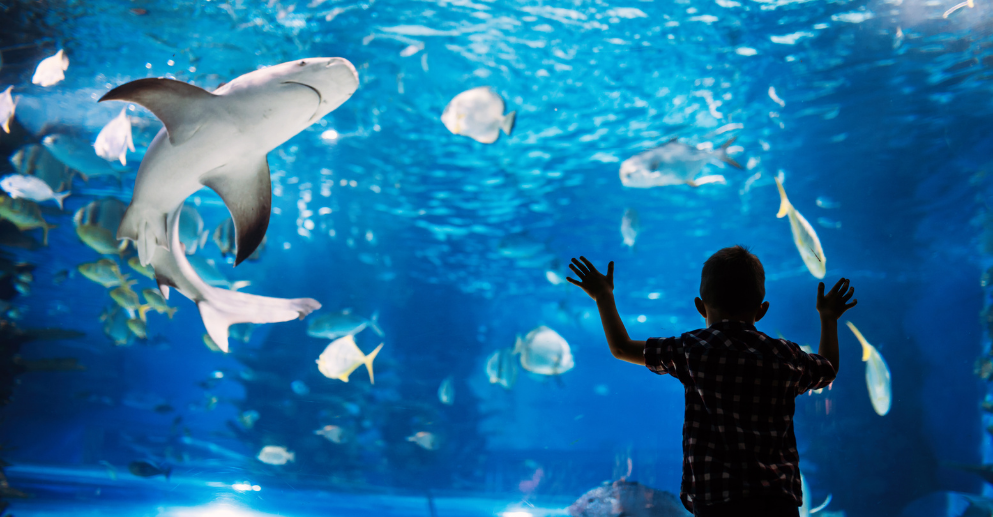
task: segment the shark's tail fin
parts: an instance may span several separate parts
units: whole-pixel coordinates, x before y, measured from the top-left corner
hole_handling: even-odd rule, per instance
[[[158,214],[153,211],[142,213],[135,209],[133,204],[127,210],[118,228],[116,238],[121,239],[129,239],[135,243],[141,265],[146,266],[150,263],[156,246],[169,247],[166,235],[166,219],[165,214]]]
[[[204,293],[204,299],[197,304],[208,334],[222,351],[228,352],[229,326],[239,323],[254,323],[258,324],[282,322],[298,318],[302,318],[321,307],[321,303],[309,298],[287,299],[260,296],[217,288],[211,288]]]

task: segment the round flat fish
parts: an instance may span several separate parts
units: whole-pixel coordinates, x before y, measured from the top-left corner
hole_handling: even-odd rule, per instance
[[[501,130],[509,136],[515,124],[516,112],[503,115],[505,105],[503,99],[490,88],[484,86],[465,91],[457,95],[446,107],[441,117],[443,123],[452,134],[467,136],[481,143],[488,144],[495,142],[498,138]]]
[[[521,354],[520,360],[522,367],[528,371],[543,375],[558,375],[574,368],[574,360],[568,343],[556,331],[544,326],[540,326],[527,334],[523,340],[519,338],[514,350]]]

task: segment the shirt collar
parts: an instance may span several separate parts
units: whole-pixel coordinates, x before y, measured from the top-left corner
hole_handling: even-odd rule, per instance
[[[720,330],[755,330],[754,325],[740,321],[724,320],[713,323],[709,328]]]

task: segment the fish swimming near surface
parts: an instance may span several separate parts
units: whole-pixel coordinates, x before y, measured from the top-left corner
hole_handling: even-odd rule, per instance
[[[441,120],[447,129],[454,134],[467,136],[481,143],[490,144],[496,141],[502,131],[509,136],[514,128],[516,119],[516,111],[504,115],[505,105],[503,99],[489,87],[484,86],[471,89],[460,93],[449,102],[441,116]]]
[[[427,450],[437,450],[440,444],[437,437],[432,433],[424,431],[420,431],[410,436],[406,440],[412,442],[421,447]]]
[[[168,306],[166,301],[159,292],[154,289],[144,289],[141,293],[147,305],[148,306],[160,314],[166,314],[169,319],[172,319],[174,314],[179,309]]]
[[[118,86],[103,96],[100,101],[117,100],[136,103],[149,109],[164,125],[150,145],[140,165],[130,206],[118,230],[118,236],[134,241],[142,264],[147,265],[152,260],[156,247],[168,248],[167,215],[203,186],[209,187],[220,195],[235,222],[237,249],[235,266],[252,254],[266,233],[271,209],[271,184],[266,154],[344,103],[358,87],[358,74],[351,63],[341,58],[307,58],[259,69],[234,79],[212,92],[184,82],[162,78],[144,78]]]
[[[63,208],[63,200],[70,195],[70,192],[55,193],[49,185],[43,180],[34,176],[28,176],[17,174],[5,176],[0,182],[0,187],[13,198],[25,198],[40,203],[49,200],[55,200],[61,210]]]
[[[454,379],[452,376],[448,376],[441,383],[438,390],[438,397],[441,402],[446,405],[452,405],[454,402],[455,389],[454,384]]]
[[[883,416],[889,412],[892,400],[890,371],[886,362],[876,349],[867,341],[859,330],[850,322],[845,322],[861,345],[863,350],[862,361],[866,363],[866,379],[871,402],[878,415]]]
[[[339,312],[323,314],[313,318],[308,326],[307,334],[312,337],[334,340],[345,336],[356,335],[368,327],[372,329],[378,336],[384,336],[383,332],[378,325],[378,312],[373,314],[371,318],[367,320],[354,314],[349,308]]]
[[[127,241],[117,238],[114,229],[121,219],[125,209],[124,203],[114,198],[106,198],[93,201],[81,208],[74,214],[73,221],[77,235],[82,242],[98,253],[106,255],[121,255],[128,247]]]
[[[162,475],[168,480],[171,474],[171,469],[167,469],[144,460],[137,461],[134,461],[129,464],[129,471],[135,476],[148,478]]]
[[[518,370],[517,362],[513,348],[504,348],[494,352],[488,357],[485,370],[490,384],[498,384],[509,390],[516,381]]]
[[[42,146],[47,150],[64,165],[82,174],[86,178],[91,178],[103,176],[109,176],[119,180],[129,169],[118,162],[108,162],[97,155],[91,142],[88,138],[64,133],[55,133],[45,136],[42,140]]]
[[[196,208],[190,205],[184,204],[182,208],[180,227],[180,242],[184,245],[187,255],[193,255],[198,249],[202,249],[210,235],[209,230],[205,230],[203,220]]]
[[[327,425],[322,428],[314,431],[315,435],[321,436],[334,443],[340,444],[346,442],[346,433],[344,429],[339,426],[333,425]]]
[[[723,175],[697,176],[707,164],[722,167],[725,163],[739,169],[744,168],[728,155],[727,150],[736,138],[732,138],[716,150],[702,149],[684,144],[673,138],[665,144],[634,156],[622,162],[620,169],[620,178],[623,186],[633,188],[649,188],[684,184],[694,187],[710,183],[726,183]]]
[[[36,177],[42,180],[55,192],[70,191],[75,172],[59,160],[43,146],[36,144],[29,144],[21,147],[10,156],[9,161],[17,172],[23,175]]]
[[[638,212],[634,209],[627,209],[622,218],[620,229],[624,245],[633,249],[636,242],[637,236],[640,230],[640,222]]]
[[[574,367],[574,360],[568,343],[555,331],[545,326],[539,326],[528,333],[523,339],[518,335],[514,349],[514,354],[520,354],[521,365],[525,370],[542,375],[559,375],[568,371]]]
[[[781,203],[777,218],[788,216],[794,241],[803,261],[812,275],[819,279],[825,278],[826,270],[826,258],[817,234],[810,224],[792,205],[788,199],[784,188],[779,178],[774,178],[780,194]]]
[[[317,301],[309,298],[285,299],[259,296],[210,286],[199,277],[187,258],[179,239],[179,221],[181,206],[177,205],[168,216],[170,248],[157,247],[151,263],[156,275],[156,281],[164,299],[168,300],[170,288],[174,288],[186,297],[196,303],[207,331],[215,344],[224,352],[228,351],[229,326],[240,323],[276,323],[304,317],[322,306]]]
[[[129,258],[127,262],[128,266],[133,270],[146,277],[150,279],[155,279],[154,269],[150,266],[142,266],[137,256],[132,256],[134,257]]]
[[[64,72],[69,67],[69,60],[62,48],[54,55],[46,58],[39,63],[32,78],[32,83],[45,87],[51,86],[60,82],[65,78]]]
[[[330,343],[320,355],[316,361],[319,370],[325,377],[348,382],[350,374],[362,365],[366,366],[371,384],[374,384],[373,362],[384,344],[380,343],[368,356],[360,350],[355,342],[353,335],[347,335]]]
[[[128,279],[127,275],[122,274],[117,263],[110,259],[104,258],[94,262],[81,264],[76,268],[83,276],[97,283],[106,288],[128,284]]]
[[[122,166],[126,166],[126,155],[128,150],[134,153],[135,149],[132,138],[132,129],[130,120],[127,115],[127,106],[120,113],[120,114],[104,126],[98,135],[94,145],[95,152],[100,157],[108,161],[119,160]]]
[[[10,133],[10,121],[14,118],[17,101],[13,98],[12,93],[13,86],[8,86],[0,96],[0,125],[6,133]]]
[[[213,241],[219,248],[223,256],[232,255],[236,255],[236,234],[234,222],[233,218],[229,218],[217,226],[213,233]],[[256,249],[246,260],[252,261],[259,260],[266,244],[266,236]]]
[[[0,196],[0,218],[8,220],[13,223],[21,232],[39,228],[43,230],[43,245],[47,247],[47,239],[49,230],[56,227],[56,225],[49,224],[44,219],[38,205],[29,199],[22,198],[14,199],[4,194]]]
[[[257,457],[261,462],[271,465],[284,465],[291,461],[295,461],[295,453],[288,451],[284,446],[274,446],[270,445],[262,448]]]
[[[686,511],[678,497],[671,493],[654,489],[632,481],[619,480],[612,483],[606,482],[582,495],[567,509],[568,515],[575,517],[691,517],[690,513]]]

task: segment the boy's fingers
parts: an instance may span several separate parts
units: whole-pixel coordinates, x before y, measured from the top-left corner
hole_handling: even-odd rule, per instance
[[[614,263],[615,262],[611,261],[608,264],[608,268],[607,277],[612,279],[614,267]]]
[[[842,278],[838,280],[838,281],[832,288],[830,292],[834,293],[838,292],[845,281],[845,280],[846,279]]]
[[[583,256],[580,256],[580,258],[584,264],[588,267],[590,271],[597,271],[597,270],[593,264]]]
[[[824,296],[824,292],[825,286],[823,282],[818,283],[818,298],[822,298]]]
[[[588,274],[589,272],[584,265],[580,263],[577,259],[573,258],[570,267],[575,272],[582,277]]]
[[[842,297],[842,300],[846,302],[854,296],[855,288],[851,288],[845,292]]]
[[[566,277],[566,280],[571,283],[580,287],[582,287],[582,283],[570,277]]]
[[[857,299],[854,299],[850,304],[846,304],[845,307],[846,311],[847,310],[857,305]]]
[[[569,268],[581,278],[581,279],[585,277],[585,274],[578,268],[574,265],[573,264],[569,264]]]

